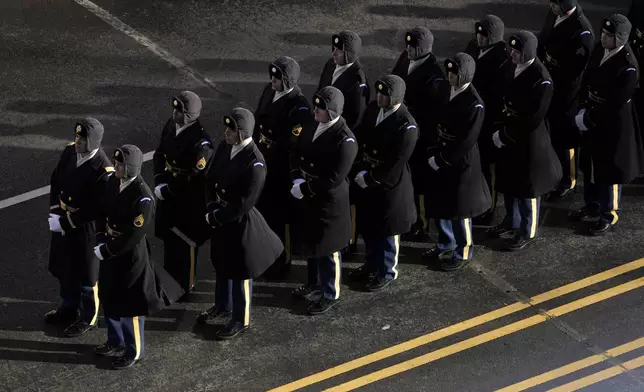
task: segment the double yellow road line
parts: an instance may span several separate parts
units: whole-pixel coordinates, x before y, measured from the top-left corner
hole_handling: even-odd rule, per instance
[[[640,268],[644,266],[644,258],[634,261],[538,295],[525,302],[518,302],[413,339],[371,354],[359,358],[270,390],[269,392],[282,392],[293,391],[306,387],[427,344],[498,319],[588,287]],[[325,392],[350,391],[363,386],[429,363],[545,322],[550,317],[560,316],[644,286],[644,277],[628,282],[557,307],[544,313],[540,313],[505,326],[394,365],[368,374],[326,390]]]

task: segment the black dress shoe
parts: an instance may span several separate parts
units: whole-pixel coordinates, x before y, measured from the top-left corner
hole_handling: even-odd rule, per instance
[[[512,238],[516,236],[516,229],[512,229],[508,228],[504,225],[501,224],[487,230],[486,231],[488,237],[493,238]]]
[[[366,285],[365,287],[367,291],[372,292],[380,291],[381,290],[388,286],[389,284],[395,280],[396,279],[390,278],[386,278],[378,276],[373,276],[370,280]]]
[[[561,189],[559,188],[555,190],[551,192],[550,192],[546,198],[547,201],[555,201],[564,199],[575,194],[576,192],[576,188],[569,188]]]
[[[45,314],[45,322],[52,325],[59,324],[64,324],[69,325],[75,322],[79,315],[79,312],[80,311],[68,308],[60,307],[57,309],[49,312]]]
[[[84,321],[79,320],[66,328],[64,332],[65,336],[70,337],[76,337],[84,334],[90,331],[96,327],[96,324],[92,325]]]
[[[126,349],[125,346],[114,345],[107,343],[103,343],[94,349],[94,354],[102,356],[113,356],[111,355],[118,356],[123,355]]]
[[[514,237],[516,238],[509,239],[505,241],[505,246],[506,250],[514,252],[519,251],[525,248],[525,247],[536,239],[536,237],[531,239],[527,239],[520,237]]]
[[[320,287],[316,285],[310,285],[306,284],[308,285],[303,285],[293,290],[292,293],[293,296],[300,299],[308,299],[320,293]]]
[[[230,311],[224,311],[218,310],[214,304],[213,306],[202,312],[196,317],[196,322],[200,324],[204,324],[208,321],[221,317],[228,317],[233,313]]]
[[[313,315],[317,315],[325,313],[338,303],[339,299],[334,300],[323,297],[320,300],[310,305],[308,309],[309,314]]]
[[[120,370],[128,368],[141,361],[142,361],[143,358],[135,359],[131,358],[119,357],[112,362],[112,368],[118,370]]]
[[[428,263],[432,263],[438,260],[451,257],[451,256],[453,252],[452,250],[448,250],[442,251],[437,247],[435,246],[422,254],[422,258]]]
[[[472,218],[472,224],[476,226],[490,226],[494,220],[495,216],[494,212],[487,212],[482,215]]]
[[[239,334],[247,330],[250,326],[245,326],[242,322],[230,321],[228,324],[219,331],[218,331],[216,336],[217,340],[229,340],[233,338]]]
[[[366,263],[360,267],[356,269],[351,271],[348,276],[350,279],[356,282],[365,282],[372,278],[375,274],[375,271],[368,267]]]
[[[588,208],[586,205],[578,210],[569,214],[568,216],[570,221],[576,222],[595,219],[599,217],[600,213],[596,209]]]
[[[291,270],[292,265],[291,261],[287,262],[280,262],[278,261],[271,266],[262,276],[262,280],[267,281],[276,281],[285,279],[289,274]]]
[[[455,258],[451,258],[451,259],[446,260],[441,263],[441,269],[444,271],[448,272],[455,271],[461,269],[466,266],[469,262],[469,260],[459,259]]]
[[[610,230],[615,226],[609,222],[604,221],[600,220],[595,224],[590,227],[590,234],[595,236],[599,236],[604,234]]]

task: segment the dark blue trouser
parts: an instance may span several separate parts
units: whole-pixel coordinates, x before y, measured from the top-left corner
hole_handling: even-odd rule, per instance
[[[453,258],[459,260],[470,260],[472,257],[472,222],[470,218],[454,220],[435,219],[438,231],[437,248],[441,251],[453,251]]]
[[[589,210],[599,213],[601,221],[612,224],[616,224],[619,218],[621,211],[621,202],[622,184],[600,185],[589,182],[584,184],[584,198],[586,206]]]
[[[107,326],[108,340],[108,344],[115,345],[125,346],[126,350],[124,356],[125,358],[138,360],[144,357],[144,324],[145,316],[129,317],[118,317],[112,318],[105,314],[105,319]]]
[[[98,285],[90,286],[83,286],[71,285],[61,281],[60,284],[60,295],[62,299],[61,307],[75,310],[80,309],[80,315],[79,320],[86,322],[91,325],[95,325],[98,320],[99,303],[98,292]]]
[[[562,167],[563,176],[560,182],[559,187],[561,189],[573,189],[576,187],[577,181],[578,153],[578,149],[569,149],[557,150],[556,152]]]
[[[243,323],[244,326],[248,326],[250,322],[250,309],[252,294],[252,279],[242,280],[236,280],[216,278],[215,285],[215,304],[218,310],[228,312],[232,311],[232,320],[238,322]]]
[[[502,224],[507,228],[518,231],[518,236],[525,239],[532,239],[536,237],[538,228],[540,202],[540,198],[518,198],[504,195],[506,212],[506,216]]]
[[[307,261],[308,283],[314,285],[320,285],[321,292],[323,297],[329,299],[338,299],[340,295],[341,263],[341,252],[334,252],[333,254],[326,256],[310,258]]]
[[[400,235],[390,236],[375,236],[363,231],[362,235],[365,243],[366,255],[366,261],[368,268],[372,271],[376,272],[377,276],[388,280],[392,280],[398,278],[398,262],[400,243]]]

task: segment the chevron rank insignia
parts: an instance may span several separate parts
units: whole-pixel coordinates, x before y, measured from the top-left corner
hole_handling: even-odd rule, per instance
[[[202,170],[206,167],[206,161],[204,157],[202,157],[197,163],[196,165],[197,169]]]
[[[299,136],[303,128],[302,128],[301,124],[299,124],[292,128],[292,134],[295,136]]]
[[[135,227],[142,227],[144,223],[144,218],[142,213],[135,218],[133,223]]]

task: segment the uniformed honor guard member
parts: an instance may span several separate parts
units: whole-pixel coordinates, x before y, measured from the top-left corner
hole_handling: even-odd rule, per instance
[[[404,79],[406,86],[404,102],[419,126],[419,137],[413,154],[409,162],[415,194],[415,201],[417,212],[417,219],[409,234],[410,239],[421,241],[426,239],[428,229],[424,211],[425,205],[423,196],[427,165],[425,153],[430,141],[434,139],[436,134],[436,114],[431,110],[434,106],[432,100],[436,98],[438,84],[446,77],[432,50],[434,38],[431,32],[423,27],[416,27],[405,34],[406,51],[402,52],[391,73]]]
[[[164,267],[171,274],[187,293],[194,288],[198,249],[207,239],[207,227],[203,221],[205,211],[205,171],[211,158],[213,149],[210,138],[199,122],[199,116],[203,105],[200,99],[194,92],[184,91],[171,100],[173,113],[163,129],[160,143],[153,156],[155,193],[158,200],[155,223],[155,235],[164,241]]]
[[[478,142],[481,159],[481,167],[491,195],[491,208],[482,215],[473,219],[474,224],[489,225],[494,220],[497,202],[497,194],[495,184],[495,163],[498,152],[492,141],[492,136],[497,129],[496,123],[502,120],[503,114],[503,87],[505,83],[505,76],[511,64],[507,44],[504,40],[504,23],[497,15],[488,15],[483,19],[475,23],[475,37],[468,45],[465,51],[476,60],[476,71],[472,83],[483,101],[485,108],[485,114]]]
[[[477,142],[484,120],[484,109],[483,102],[472,83],[476,68],[476,61],[467,53],[460,53],[444,61],[449,83],[443,83],[441,90],[440,113],[437,139],[426,152],[429,173],[426,185],[425,195],[427,203],[426,208],[427,217],[435,219],[438,232],[437,245],[423,256],[433,260],[440,260],[442,269],[448,271],[460,269],[472,259],[473,252],[472,229],[472,217],[483,213],[491,207],[491,196],[480,166],[480,155]]]
[[[641,68],[644,67],[644,1],[640,0],[633,0],[628,16],[629,21],[633,24],[630,39],[630,44],[633,53],[637,60],[639,70],[641,73]],[[638,123],[640,134],[644,137],[644,84],[641,80],[633,96],[633,102],[637,113]]]
[[[356,202],[358,223],[365,242],[366,254],[366,262],[363,266],[351,273],[350,277],[366,284],[366,289],[370,291],[381,290],[398,277],[399,270],[398,263],[400,244],[400,235],[409,231],[417,216],[414,203],[414,196],[410,170],[408,163],[418,138],[418,128],[414,119],[403,102],[406,87],[403,79],[395,75],[386,75],[375,83],[377,94],[376,99],[368,107],[360,126],[354,132],[360,144],[358,154],[350,176],[360,189],[353,195]]]
[[[261,275],[280,256],[284,248],[279,238],[271,229],[255,206],[264,186],[267,168],[263,157],[252,138],[255,121],[252,113],[248,109],[234,108],[230,114],[223,117],[225,127],[225,139],[218,147],[208,172],[207,205],[208,212],[205,218],[211,229],[211,259],[216,273],[215,292],[215,305],[199,315],[196,321],[203,323],[211,319],[233,315],[230,322],[216,334],[219,340],[230,339],[249,328],[253,279]]]
[[[272,229],[284,243],[285,251],[265,274],[268,279],[278,278],[286,273],[291,264],[291,248],[288,205],[290,198],[290,180],[289,155],[292,143],[302,129],[302,125],[312,120],[311,110],[307,99],[302,95],[301,88],[297,85],[300,74],[300,65],[291,57],[280,57],[268,66],[271,81],[264,89],[255,114],[256,121],[253,136],[254,141],[266,160],[266,164],[270,169],[267,174],[264,188],[256,207],[262,214]]]
[[[600,218],[590,228],[590,234],[602,235],[618,222],[621,209],[621,196],[622,184],[628,183],[640,174],[642,151],[641,139],[636,133],[633,118],[632,97],[638,82],[638,72],[636,60],[627,41],[632,27],[626,16],[616,14],[603,21],[600,41],[593,51],[584,79],[581,96],[582,106],[575,120],[577,125],[583,136],[580,164],[584,179],[584,196],[585,206],[570,216],[574,220],[591,220],[590,218]]]
[[[575,0],[550,0],[550,9],[543,28],[539,36],[538,56],[548,70],[552,78],[554,88],[554,92],[547,118],[552,142],[561,164],[563,173],[562,180],[555,190],[548,195],[548,200],[557,200],[570,195],[575,191],[577,175],[578,149],[580,141],[579,132],[574,123],[574,117],[579,106],[578,96],[583,74],[594,46],[594,37],[590,23]]]
[[[338,88],[344,96],[345,104],[342,116],[345,120],[348,127],[352,130],[357,126],[370,100],[370,91],[365,73],[359,60],[362,44],[361,38],[353,31],[342,31],[332,37],[332,58],[328,60],[323,69],[316,90],[317,91],[326,86],[332,86]],[[355,187],[351,184],[350,189],[352,225],[350,243],[350,249],[354,252],[357,245],[356,211],[354,199]]]
[[[181,287],[162,268],[154,266],[149,254],[150,246],[147,237],[150,230],[154,212],[154,204],[153,193],[140,175],[144,154],[134,145],[123,145],[114,152],[115,176],[110,177],[101,207],[101,218],[97,221],[101,232],[97,233],[97,244],[94,249],[95,258],[100,261],[100,278],[101,286],[98,294],[102,302],[107,328],[107,341],[94,349],[97,355],[122,355],[112,362],[113,369],[121,369],[130,367],[145,357],[144,330],[145,316],[160,310],[165,305],[169,305],[183,294]]]
[[[101,147],[104,130],[103,124],[93,118],[87,118],[78,122],[75,127],[75,140],[64,149],[57,165],[51,176],[51,180],[49,225],[52,235],[49,262],[49,270],[59,282],[62,302],[58,308],[46,314],[45,321],[50,324],[59,324],[66,327],[65,334],[70,337],[83,334],[97,325],[99,308],[98,291],[98,264],[93,256],[92,249],[95,244],[95,220],[98,216],[97,209],[100,204],[100,196],[108,177],[113,173],[114,169]]]
[[[326,312],[339,301],[340,293],[341,263],[341,250],[348,245],[350,228],[349,182],[347,178],[357,153],[358,148],[355,137],[341,116],[344,103],[343,95],[336,87],[328,86],[321,89],[314,97],[314,111],[315,121],[306,125],[298,137],[298,142],[291,156],[291,177],[293,181],[291,193],[295,199],[294,207],[298,213],[294,231],[300,236],[299,241],[308,260],[308,283],[295,290],[292,295],[304,298],[311,298],[315,292],[320,291],[321,297],[309,307],[309,313],[314,315]]]
[[[505,89],[504,104],[505,118],[499,129],[493,136],[494,143],[499,149],[499,161],[497,165],[497,188],[504,196],[506,216],[501,224],[489,230],[491,237],[507,237],[505,244],[509,251],[520,251],[536,238],[538,229],[540,198],[555,188],[562,176],[562,170],[553,148],[548,131],[545,125],[545,118],[554,92],[549,72],[537,57],[538,40],[535,35],[527,31],[520,31],[509,39],[512,61],[515,65],[512,69]]]

